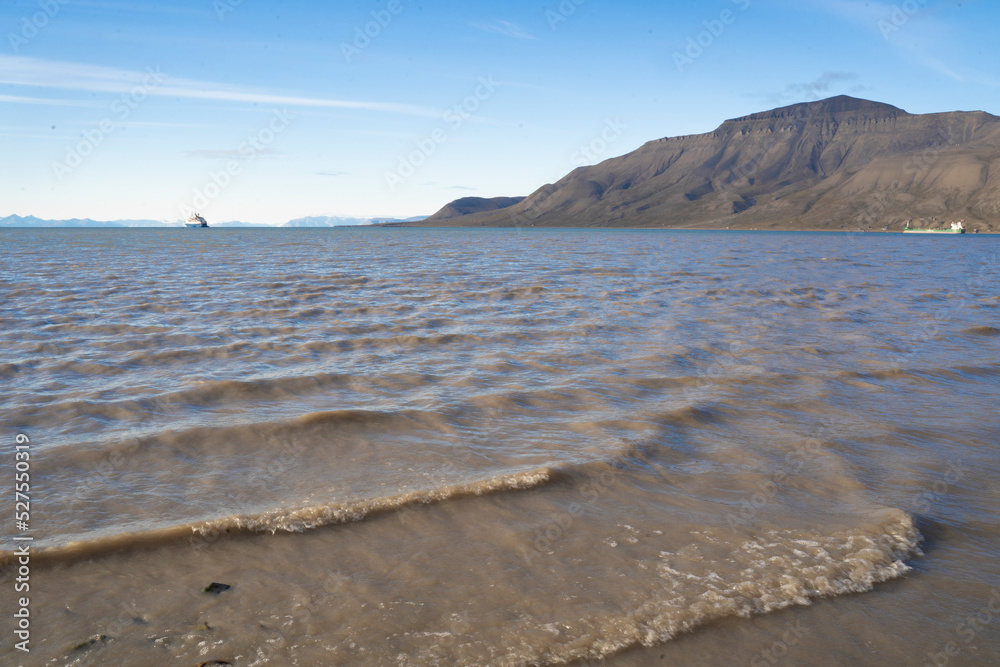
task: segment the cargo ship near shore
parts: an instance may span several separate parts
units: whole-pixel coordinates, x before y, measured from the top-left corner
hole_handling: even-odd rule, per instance
[[[904,233],[934,233],[957,234],[963,234],[966,232],[962,221],[950,223],[950,228],[937,228],[933,229],[929,228],[911,228],[908,221],[903,230]]]
[[[194,213],[191,217],[187,218],[186,227],[193,228],[208,228],[209,226],[206,220],[198,213]]]

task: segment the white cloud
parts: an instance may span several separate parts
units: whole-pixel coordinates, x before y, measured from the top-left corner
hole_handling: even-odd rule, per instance
[[[875,34],[902,56],[931,70],[957,80],[963,80],[963,76],[952,69],[939,55],[946,53],[955,53],[959,47],[952,26],[942,13],[962,4],[951,1],[936,3],[896,3],[861,0],[814,0],[816,6]]]
[[[211,14],[210,7],[203,10],[181,8],[164,3],[157,3],[153,5],[141,3],[103,2],[99,2],[84,0],[73,0],[73,6],[78,7],[85,7],[93,9],[126,12],[137,12],[194,16],[207,16]]]
[[[476,28],[491,33],[500,34],[519,39],[535,40],[537,38],[530,34],[520,25],[504,20],[498,20],[488,24],[480,23],[472,23],[471,25]]]
[[[414,105],[404,104],[308,97],[280,94],[229,85],[175,77],[162,72],[156,67],[147,67],[144,71],[127,70],[63,61],[55,61],[17,56],[0,55],[0,84],[102,93],[125,94],[142,85],[146,94],[156,96],[252,103],[270,105],[350,109],[432,117],[440,117],[440,111]]]
[[[24,104],[81,107],[88,107],[99,106],[93,102],[58,99],[4,95],[0,95],[0,103]]]
[[[198,157],[207,158],[215,160],[232,159],[245,159],[248,154],[247,149],[200,149],[196,150],[186,151],[186,155],[193,157]],[[267,147],[255,151],[254,155],[267,157],[279,154],[276,150],[271,147]]]
[[[815,0],[814,4],[820,8],[861,26],[877,31],[877,23],[891,14],[892,5],[878,2],[870,2],[866,0]]]

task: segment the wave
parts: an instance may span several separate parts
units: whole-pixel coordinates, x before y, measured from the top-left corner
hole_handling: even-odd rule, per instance
[[[328,373],[250,380],[222,380],[201,383],[188,388],[138,399],[101,402],[89,400],[75,400],[51,403],[47,405],[27,408],[15,415],[25,426],[31,426],[80,418],[100,420],[139,421],[151,414],[183,408],[197,407],[228,406],[237,401],[273,401],[293,396],[303,396],[346,386],[352,381],[348,375]]]
[[[32,554],[33,559],[46,562],[74,560],[99,556],[112,552],[147,547],[159,547],[187,540],[209,543],[221,538],[264,533],[275,534],[279,532],[297,533],[337,524],[355,523],[375,515],[472,496],[478,496],[507,491],[532,489],[554,480],[558,475],[556,469],[546,466],[498,475],[492,477],[432,488],[414,490],[391,495],[349,500],[289,509],[276,509],[255,513],[234,515],[140,532],[123,533],[90,540],[73,541],[64,545],[36,548]],[[0,563],[13,559],[13,552],[0,552]]]
[[[772,529],[744,540],[721,560],[728,565],[723,568],[719,562],[705,562],[699,555],[661,554],[659,573],[673,591],[686,587],[685,597],[692,603],[679,610],[662,599],[650,601],[636,609],[632,616],[637,625],[645,630],[644,639],[667,640],[695,625],[726,616],[749,616],[778,610],[794,605],[806,605],[819,598],[871,590],[875,584],[899,577],[911,569],[905,561],[920,554],[921,537],[910,516],[898,509],[885,509],[871,513],[861,526],[827,535],[792,532]]]
[[[966,328],[961,331],[961,334],[979,336],[1000,336],[1000,328],[984,325],[979,325]]]
[[[888,368],[884,370],[843,370],[835,372],[833,376],[840,379],[868,381],[879,380],[895,380],[899,379],[915,381],[935,381],[948,380],[961,381],[978,376],[993,376],[1000,372],[1000,363],[987,363],[977,366],[964,365],[929,367],[904,367]]]
[[[662,644],[709,623],[729,617],[747,618],[799,605],[809,605],[819,599],[872,590],[877,584],[901,577],[912,569],[906,561],[920,554],[921,537],[910,516],[898,509],[887,508],[870,513],[860,526],[824,534],[813,531],[765,530],[736,539],[731,534],[722,549],[710,549],[711,543],[674,552],[661,552],[655,561],[639,563],[636,575],[655,570],[657,582],[629,607],[560,622],[579,631],[559,642],[529,646],[517,641],[520,628],[512,628],[504,640],[505,646],[522,646],[513,654],[508,647],[503,664],[562,664],[582,660],[602,660],[633,647]],[[473,663],[494,665],[495,657]]]

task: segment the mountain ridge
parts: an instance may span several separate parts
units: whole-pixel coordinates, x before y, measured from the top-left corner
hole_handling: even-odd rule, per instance
[[[1000,230],[1000,118],[982,111],[911,114],[892,105],[846,96],[838,96],[819,101],[798,103],[727,120],[711,132],[652,140],[629,153],[573,170],[555,183],[543,185],[522,201],[502,209],[423,221],[417,225],[729,228],[863,230],[901,229],[909,221],[917,225],[937,225],[948,219],[966,219],[971,230]]]
[[[448,203],[438,211],[425,220],[431,221],[444,220],[469,214],[487,212],[503,209],[521,202],[525,197],[496,197],[492,198],[472,197],[463,197]]]

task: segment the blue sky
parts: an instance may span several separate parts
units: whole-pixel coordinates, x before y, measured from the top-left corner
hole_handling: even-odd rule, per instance
[[[278,223],[301,216],[408,216],[430,214],[455,197],[524,195],[580,166],[625,153],[654,138],[711,131],[725,119],[790,103],[844,94],[886,102],[916,113],[979,109],[1000,115],[1000,39],[1000,3],[979,1],[749,0],[613,3],[601,0],[486,2],[189,0],[143,4],[126,0],[20,0],[0,4],[0,215],[178,220],[195,207],[211,221]]]

